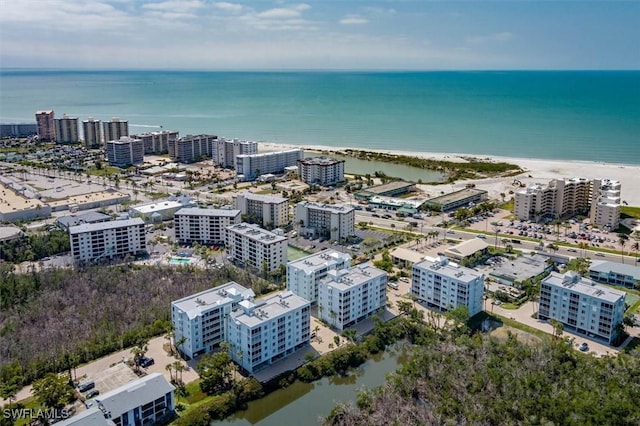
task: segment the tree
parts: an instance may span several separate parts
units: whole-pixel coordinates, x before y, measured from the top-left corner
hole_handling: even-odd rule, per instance
[[[213,394],[225,391],[231,388],[233,368],[228,352],[224,350],[219,352],[205,356],[201,360],[198,367],[201,379],[199,384],[202,391],[208,394]]]
[[[634,251],[636,254],[636,259],[637,257],[638,253],[640,250],[640,242],[636,241],[631,245],[630,249]]]
[[[334,342],[337,348],[338,346],[339,348],[341,341],[340,337],[339,335],[335,335],[334,338]]]
[[[73,388],[68,383],[67,379],[63,376],[53,373],[48,373],[45,377],[33,383],[32,392],[38,401],[46,407],[54,409],[60,409],[73,400],[74,392]]]
[[[174,364],[172,362],[171,364],[167,364],[165,367],[165,371],[166,370],[169,372],[170,376],[170,381],[173,382],[174,382],[173,371]]]
[[[559,321],[553,318],[549,320],[549,324],[553,327],[553,334],[554,338],[559,339],[562,335],[564,329],[564,325]]]
[[[185,369],[185,368],[184,364],[180,361],[175,361],[173,364],[173,368],[175,372],[175,380],[178,384],[182,385],[183,383],[182,377],[182,373]],[[179,373],[179,378],[178,376]]]
[[[132,353],[135,367],[139,372],[139,367],[140,359],[143,358],[146,353],[148,349],[148,343],[145,341],[140,341],[138,344],[131,349],[131,353]]]
[[[624,247],[626,244],[629,238],[628,235],[624,234],[620,234],[618,235],[619,239],[618,241],[621,247],[621,256],[622,262],[624,265]]]
[[[343,330],[342,335],[346,340],[354,344],[357,336],[357,331],[354,329],[345,329],[347,330]]]

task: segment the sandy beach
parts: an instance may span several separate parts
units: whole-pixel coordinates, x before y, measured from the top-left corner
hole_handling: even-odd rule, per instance
[[[356,148],[351,149],[362,150],[442,160],[464,162],[466,157],[470,157],[498,162],[506,162],[519,165],[525,172],[515,177],[507,178],[495,178],[456,182],[454,185],[447,185],[457,189],[461,188],[470,183],[475,183],[476,187],[487,190],[492,198],[500,198],[501,193],[507,194],[508,200],[510,191],[515,191],[519,189],[515,180],[525,185],[533,183],[545,183],[554,178],[586,177],[590,179],[605,178],[621,181],[622,187],[622,200],[631,206],[640,206],[640,165],[627,165],[580,161],[550,160],[493,156],[482,156],[471,154],[449,153],[413,152]],[[259,152],[266,152],[297,148],[302,148],[307,151],[336,151],[350,149],[346,147],[342,148],[315,145],[302,147],[291,145],[260,142]],[[421,189],[434,196],[444,190],[442,185],[433,186],[429,185],[421,185]]]

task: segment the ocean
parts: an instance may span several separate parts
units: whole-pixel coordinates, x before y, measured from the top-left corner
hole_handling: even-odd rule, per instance
[[[480,155],[640,164],[640,71],[560,71],[556,72],[520,71],[490,72],[198,72],[176,71],[45,71],[0,69],[0,123],[33,122],[36,110],[53,109],[59,118],[65,113],[84,120],[90,117],[107,121],[115,116],[130,122],[130,133],[167,129],[180,131],[180,135],[208,133],[228,137],[301,146],[312,145],[432,152],[463,153]]]

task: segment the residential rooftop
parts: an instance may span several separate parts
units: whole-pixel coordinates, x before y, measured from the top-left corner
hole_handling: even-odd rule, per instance
[[[446,257],[442,256],[435,258],[426,256],[424,261],[414,265],[414,267],[418,267],[426,270],[435,272],[440,275],[446,276],[450,278],[454,278],[459,281],[465,282],[469,282],[483,276],[483,274],[474,270],[460,265],[447,259]]]
[[[445,251],[445,255],[453,255],[456,257],[464,258],[472,255],[479,251],[487,249],[490,245],[481,239],[477,238],[472,238],[470,239],[459,243],[454,246],[449,248]]]
[[[272,243],[273,242],[287,241],[287,237],[277,235],[254,224],[244,223],[238,223],[240,224],[229,225],[226,229],[242,235],[252,240],[257,241],[263,243],[268,242]]]
[[[590,279],[584,278],[573,271],[570,271],[564,274],[553,272],[543,280],[543,283],[547,283],[553,286],[569,289],[573,292],[612,303],[615,303],[619,300],[625,298],[626,294],[625,292],[609,288],[605,286],[599,285]]]
[[[314,272],[322,267],[337,263],[346,261],[347,265],[350,264],[351,254],[339,252],[331,249],[327,249],[320,252],[312,254],[288,263],[288,265],[304,271],[307,274]]]
[[[340,291],[345,291],[352,287],[360,285],[380,276],[387,276],[386,272],[375,267],[370,263],[365,263],[346,269],[329,271],[326,278],[321,281]]]
[[[140,218],[130,218],[132,219],[118,220],[113,220],[105,222],[91,223],[80,224],[80,225],[70,227],[68,232],[72,235],[90,232],[101,231],[112,229],[127,227],[129,226],[144,225],[145,222]]]
[[[266,195],[253,193],[248,191],[238,194],[249,200],[259,201],[265,203],[274,203],[278,204],[289,201],[288,199],[283,197]]]
[[[335,213],[347,213],[355,210],[352,206],[343,205],[323,204],[314,202],[306,201],[302,201],[297,205],[302,205],[308,208],[319,210],[329,211]]]
[[[516,281],[521,282],[529,278],[535,277],[543,273],[548,267],[547,263],[548,257],[538,254],[532,256],[528,255],[520,256],[513,260],[505,260],[489,274],[494,276],[504,278],[510,281]]]
[[[227,283],[183,298],[172,302],[172,305],[186,313],[190,320],[200,315],[203,311],[207,311],[213,307],[225,305],[234,302],[238,302],[244,299],[253,299],[255,295],[253,291],[242,286],[236,282],[232,281]]]
[[[258,158],[274,156],[285,153],[297,152],[301,152],[303,150],[300,148],[296,148],[294,149],[290,149],[286,150],[269,152],[252,154],[241,154],[236,156],[236,158],[242,157],[243,158],[247,158],[249,157],[254,158]]]
[[[65,216],[61,216],[56,219],[56,221],[66,228],[86,223],[93,223],[111,220],[111,216],[98,212],[89,211],[85,213],[79,214],[74,214]]]
[[[187,208],[182,208],[175,213],[175,216],[198,216],[221,217],[229,217],[233,218],[237,216],[241,213],[240,210],[222,209],[206,209],[195,207],[185,207]]]
[[[254,327],[270,320],[286,314],[292,311],[305,306],[309,306],[310,302],[290,291],[284,291],[282,292],[253,302],[248,300],[245,300],[239,303],[239,308],[231,314],[232,319],[239,323],[243,324],[250,328]]]
[[[345,162],[345,160],[341,160],[339,159],[322,156],[312,157],[299,160],[297,162],[307,165],[322,165],[326,166]]]
[[[589,270],[607,274],[612,272],[618,274],[632,277],[636,280],[640,281],[640,267],[635,266],[631,264],[624,264],[616,262],[600,260],[595,260],[591,262]]]
[[[179,208],[184,205],[182,202],[174,200],[166,200],[152,203],[135,206],[130,207],[141,214],[149,214],[154,212],[159,211],[175,208]]]

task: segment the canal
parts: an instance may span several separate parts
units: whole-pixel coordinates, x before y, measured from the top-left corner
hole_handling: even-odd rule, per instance
[[[326,378],[310,383],[297,381],[286,388],[278,390],[258,400],[250,402],[246,410],[238,412],[224,420],[210,423],[214,426],[220,426],[224,425],[243,426],[255,425],[266,426],[278,426],[294,424],[303,425],[315,425],[320,424],[321,418],[328,416],[335,405],[340,402],[355,402],[357,391],[364,387],[371,388],[384,384],[386,374],[395,371],[398,367],[406,362],[410,354],[411,346],[406,343],[398,343],[382,353],[378,354],[358,368],[350,371],[347,376],[337,376]]]

